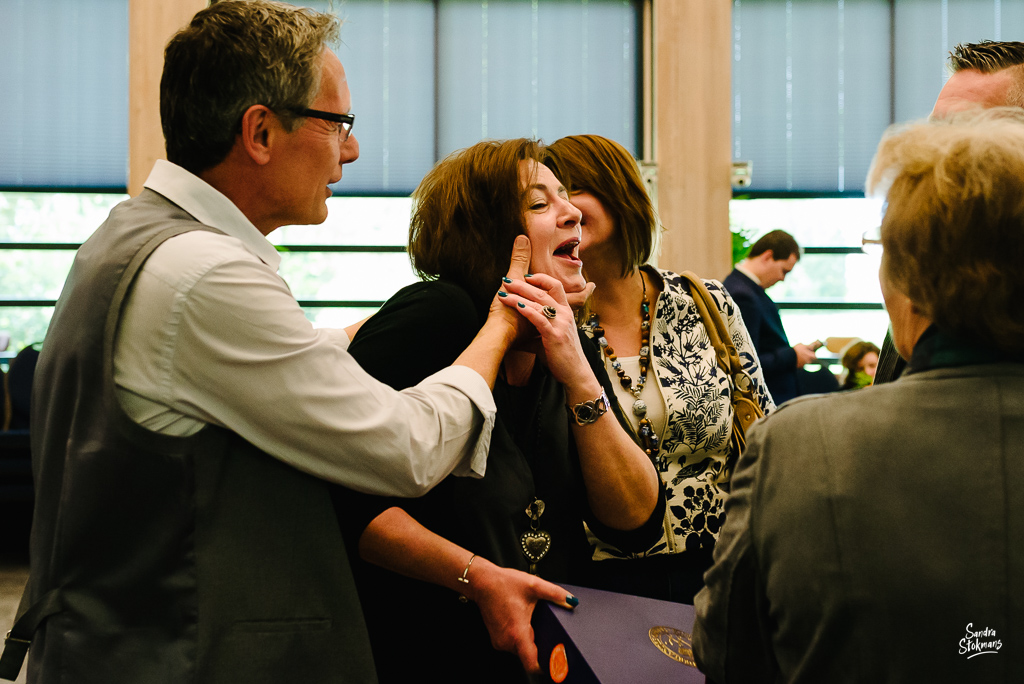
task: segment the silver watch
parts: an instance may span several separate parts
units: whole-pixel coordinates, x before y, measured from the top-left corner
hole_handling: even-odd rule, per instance
[[[566,405],[578,425],[587,425],[595,422],[608,411],[609,401],[607,397],[606,392],[602,389],[601,395],[594,400],[586,401],[572,406]]]

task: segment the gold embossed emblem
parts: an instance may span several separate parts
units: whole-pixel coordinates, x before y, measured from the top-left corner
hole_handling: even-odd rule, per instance
[[[696,667],[692,651],[692,640],[691,635],[671,627],[661,626],[654,626],[649,631],[649,636],[652,642],[662,653],[676,661],[692,667]]]

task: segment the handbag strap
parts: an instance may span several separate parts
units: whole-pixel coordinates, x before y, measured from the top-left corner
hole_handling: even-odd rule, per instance
[[[679,274],[690,283],[690,291],[697,309],[703,321],[712,346],[715,350],[720,367],[732,379],[737,372],[742,372],[742,364],[722,316],[710,293],[700,278],[690,270]]]
[[[697,309],[701,317],[713,348],[715,349],[719,365],[728,377],[733,395],[732,403],[735,405],[740,398],[752,402],[741,419],[745,425],[762,416],[763,412],[755,398],[753,390],[753,382],[750,377],[743,369],[743,365],[719,308],[701,279],[691,271],[685,271],[680,275],[689,282],[691,294]],[[753,412],[757,415],[746,415]]]
[[[733,409],[733,421],[730,439],[732,448],[725,467],[726,472],[731,473],[741,452],[746,448],[746,432],[764,413],[753,392],[753,382],[749,375],[743,370],[740,358],[721,312],[701,279],[692,271],[684,271],[680,275],[690,284],[690,291],[697,309],[702,319],[711,344],[715,350],[719,366],[724,370],[730,386],[730,403]],[[728,490],[728,483],[721,485]]]

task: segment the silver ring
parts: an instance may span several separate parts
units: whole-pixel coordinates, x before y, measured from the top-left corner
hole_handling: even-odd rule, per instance
[[[553,306],[547,305],[542,308],[542,313],[549,319],[554,319],[557,314],[557,310]]]

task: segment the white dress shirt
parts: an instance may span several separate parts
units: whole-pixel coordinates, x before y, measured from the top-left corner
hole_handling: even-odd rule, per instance
[[[757,285],[761,286],[761,282],[758,276],[745,267],[742,261],[734,265],[735,269],[753,281]]]
[[[449,473],[483,477],[495,409],[491,392],[481,375],[466,367],[452,366],[399,393],[369,376],[346,351],[350,341],[343,330],[314,328],[277,272],[281,258],[274,247],[226,196],[181,167],[158,160],[145,185],[193,215],[200,222],[224,232],[193,231],[171,238],[158,247],[144,264],[127,299],[115,342],[114,373],[120,400],[128,415],[142,426],[163,434],[190,435],[210,424],[226,427],[271,455],[309,474],[369,493],[412,496],[421,495]]]

